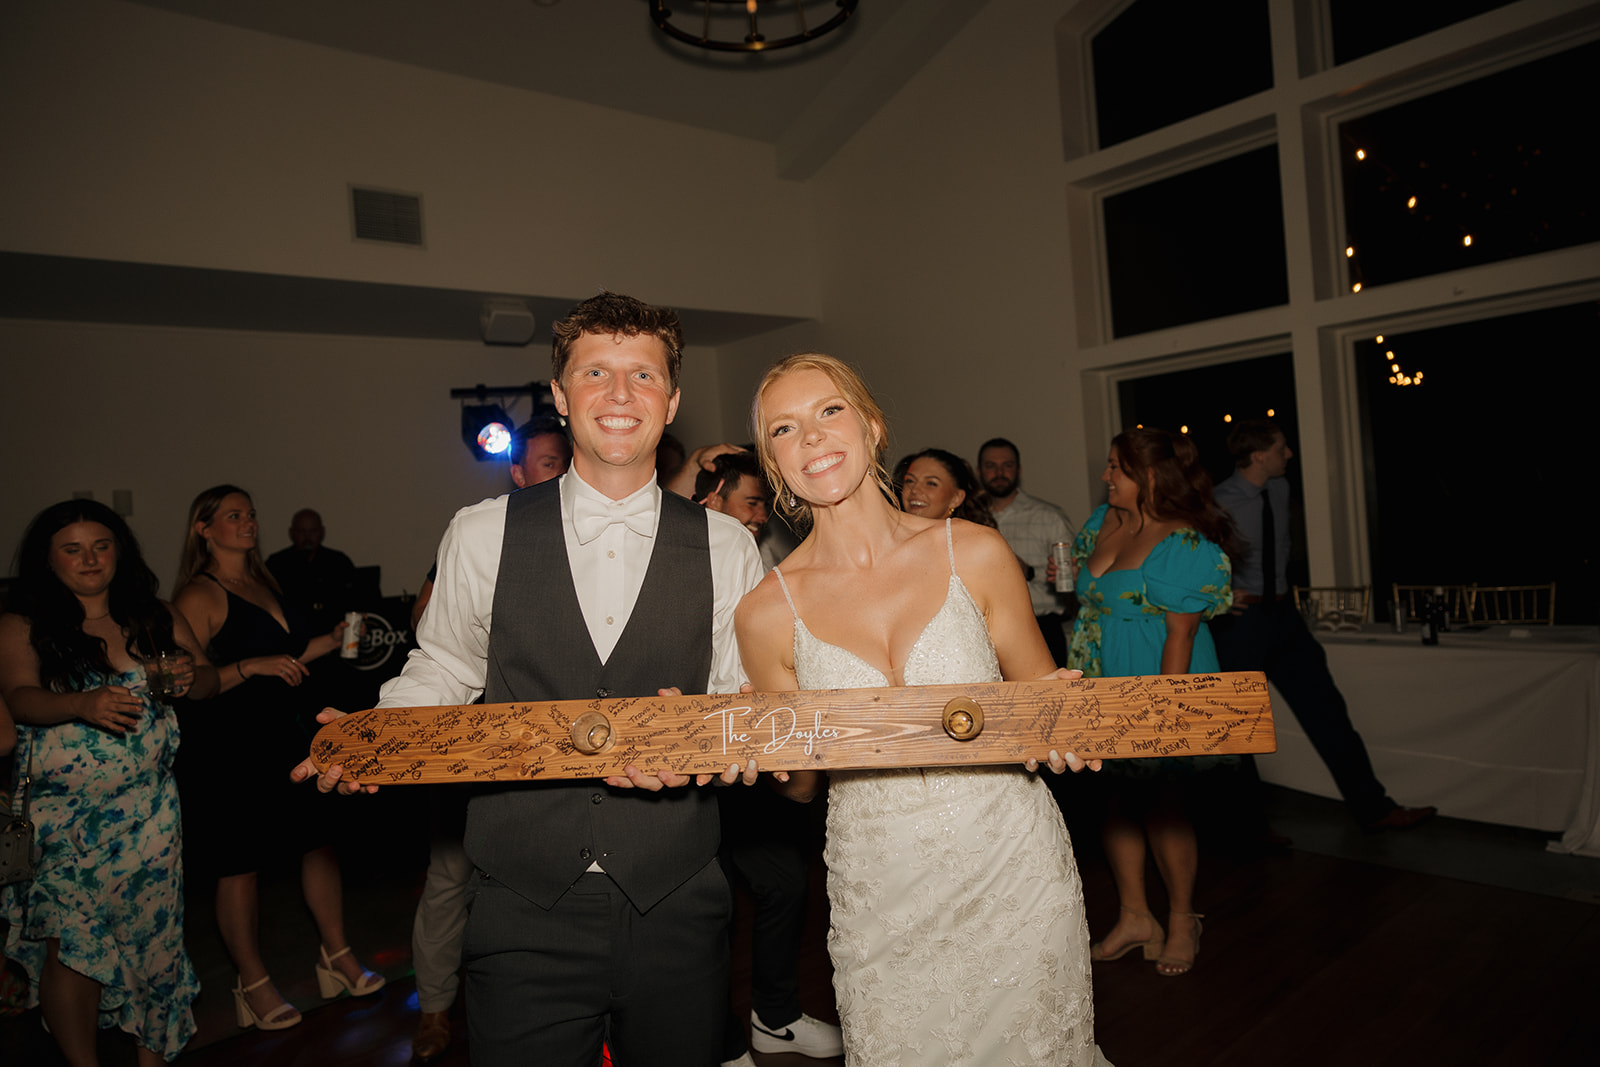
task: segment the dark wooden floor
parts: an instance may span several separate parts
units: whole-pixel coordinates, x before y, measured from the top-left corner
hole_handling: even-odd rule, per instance
[[[1165,979],[1135,954],[1095,968],[1096,1031],[1103,1050],[1117,1067],[1424,1065],[1589,1065],[1600,1061],[1600,911],[1592,896],[1567,899],[1303,851],[1247,856],[1208,847],[1198,897],[1208,918],[1198,966],[1188,977]],[[380,997],[321,1003],[310,986],[310,969],[286,991],[308,1013],[301,1027],[274,1034],[236,1031],[229,1014],[231,974],[219,973],[215,961],[202,967],[206,990],[197,1006],[203,1032],[177,1062],[184,1067],[317,1067],[406,1064],[415,1016],[414,988],[408,976],[409,915],[421,877],[412,857],[401,869],[349,877],[352,937],[392,978]],[[1092,826],[1074,826],[1091,931],[1102,934],[1114,919],[1117,901]],[[827,907],[818,880],[802,975],[806,1010],[835,1020],[824,939]],[[61,1062],[34,1013],[0,1022],[0,1064],[48,1067]],[[1469,860],[1487,864],[1537,863],[1543,842],[1525,832],[1483,828]],[[742,924],[734,938],[737,1009],[748,1012],[748,932]],[[209,916],[203,906],[191,908],[191,942],[197,965],[217,951],[204,945]],[[132,1063],[131,1048],[117,1034],[102,1039],[104,1064]],[[280,935],[299,946],[275,970],[284,973],[304,952],[306,931],[287,929]],[[760,1067],[810,1067],[816,1060],[757,1054]],[[450,1067],[469,1063],[464,1040],[442,1062]],[[1600,861],[1579,861],[1580,878],[1591,879]],[[293,879],[270,894],[293,902]],[[1453,838],[1441,828],[1430,847]]]

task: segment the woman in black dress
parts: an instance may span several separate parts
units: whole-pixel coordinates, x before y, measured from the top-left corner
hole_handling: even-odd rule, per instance
[[[313,712],[294,690],[308,676],[307,664],[338,647],[343,624],[330,633],[312,635],[282,601],[257,547],[258,523],[249,494],[233,485],[220,485],[200,493],[193,504],[174,600],[219,671],[221,693],[184,723],[186,746],[180,777],[192,828],[191,851],[217,865],[216,911],[222,937],[239,975],[234,991],[238,1025],[280,1030],[299,1023],[301,1015],[276,991],[261,958],[258,931],[257,871],[276,858],[301,854],[302,888],[322,941],[316,971],[322,996],[333,997],[342,990],[358,996],[380,991],[385,979],[362,968],[344,938],[341,871],[311,794],[293,788],[284,769],[305,756]]]

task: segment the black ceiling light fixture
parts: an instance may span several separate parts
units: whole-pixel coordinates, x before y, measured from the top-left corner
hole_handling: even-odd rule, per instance
[[[843,25],[856,11],[859,0],[680,0],[684,17],[676,24],[666,0],[650,0],[650,16],[656,27],[667,36],[697,48],[717,52],[758,53],[788,48],[816,40]],[[769,29],[784,35],[771,38],[761,32],[760,21],[766,18]]]
[[[450,390],[450,398],[473,403],[461,403],[461,433],[463,442],[477,461],[496,461],[505,459],[512,444],[516,424],[503,404],[489,400],[504,401],[514,407],[518,398],[529,397],[533,401],[529,419],[542,415],[557,415],[549,383],[536,381],[525,385],[489,387],[481,383],[473,387]]]

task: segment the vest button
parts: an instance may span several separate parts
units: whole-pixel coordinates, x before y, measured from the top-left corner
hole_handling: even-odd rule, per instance
[[[596,696],[599,698],[609,698],[611,695],[611,691],[609,688],[601,687],[596,689]]]
[[[603,795],[599,793],[595,793],[591,795],[591,802],[597,805],[603,802]]]
[[[587,861],[592,860],[592,853],[590,849],[585,848],[580,851],[580,859]]]

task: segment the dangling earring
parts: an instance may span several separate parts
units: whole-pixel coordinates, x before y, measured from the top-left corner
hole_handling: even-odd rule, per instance
[[[790,488],[788,498],[788,506],[792,509],[797,506],[797,501],[793,492]]]

